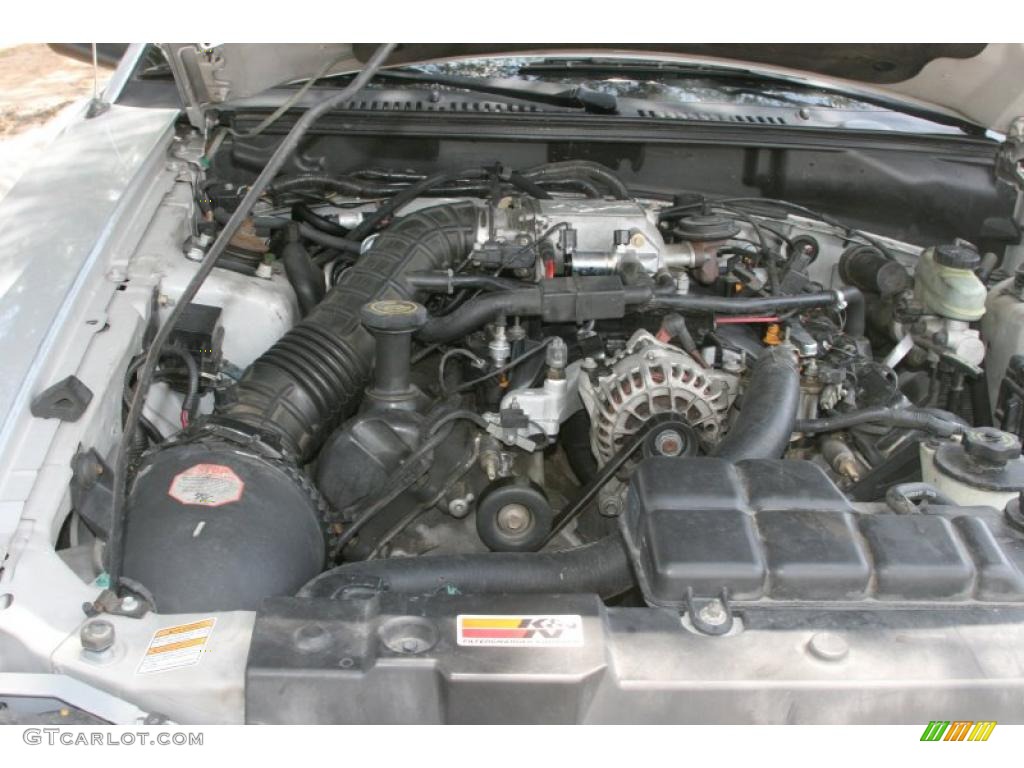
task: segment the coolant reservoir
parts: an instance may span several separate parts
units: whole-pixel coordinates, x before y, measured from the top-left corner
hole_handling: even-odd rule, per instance
[[[914,292],[917,299],[929,312],[950,319],[970,322],[978,320],[985,314],[986,288],[973,271],[980,264],[981,258],[979,253],[969,246],[960,244],[948,244],[930,248],[923,252],[916,266],[914,278]]]

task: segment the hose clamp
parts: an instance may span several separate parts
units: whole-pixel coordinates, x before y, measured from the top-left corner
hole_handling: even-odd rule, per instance
[[[198,440],[204,435],[209,435],[239,447],[264,458],[275,460],[286,460],[286,453],[280,446],[273,443],[280,443],[274,437],[264,434],[240,424],[231,423],[222,417],[207,420],[196,434]]]

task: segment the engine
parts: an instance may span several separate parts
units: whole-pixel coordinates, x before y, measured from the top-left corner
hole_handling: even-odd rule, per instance
[[[282,183],[255,214],[230,263],[221,264],[255,285],[283,272],[301,317],[263,353],[238,365],[229,349],[245,327],[224,328],[215,310],[196,304],[159,369],[183,428],[139,434],[124,542],[124,576],[158,611],[251,610],[273,595],[337,596],[368,587],[405,591],[594,591],[611,598],[637,589],[650,599],[659,568],[636,554],[648,546],[641,519],[660,503],[659,472],[738,472],[736,482],[680,480],[693,520],[743,486],[742,478],[787,471],[788,461],[846,515],[858,502],[914,510],[922,503],[1009,505],[1024,487],[1019,439],[990,425],[982,370],[987,352],[976,325],[986,311],[988,263],[966,241],[918,247],[847,227],[784,201],[719,201],[691,194],[670,199],[630,196],[608,171],[577,162],[572,169],[508,175],[497,171],[476,189],[465,179],[392,203],[322,193],[316,180]],[[180,259],[199,258],[237,201],[237,192],[207,182],[208,200]],[[731,506],[761,514],[753,495]],[[655,526],[658,538],[675,536],[671,522]],[[791,502],[800,485],[777,482]],[[307,206],[312,188],[322,201]]]

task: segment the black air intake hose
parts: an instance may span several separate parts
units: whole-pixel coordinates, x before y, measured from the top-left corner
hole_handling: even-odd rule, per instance
[[[451,587],[470,594],[516,593],[597,593],[606,598],[624,592],[634,584],[631,567],[618,532],[594,543],[558,552],[520,553],[500,553],[402,558],[349,563],[324,573],[309,582],[298,595],[305,597],[340,597],[346,589],[361,586],[381,587],[391,591],[414,594],[428,594]],[[781,455],[793,431],[799,398],[799,376],[792,355],[781,350],[769,349],[758,359],[739,418],[716,454],[732,461],[749,458],[776,458]]]
[[[354,410],[361,399],[372,370],[374,339],[361,325],[360,310],[364,304],[379,299],[410,299],[416,293],[403,277],[411,271],[448,269],[470,252],[476,234],[480,209],[471,203],[431,207],[401,218],[379,236],[370,251],[345,273],[336,287],[302,320],[247,369],[238,386],[236,401],[220,410],[212,419],[251,429],[264,436],[276,437],[284,449],[300,462],[308,459],[337,424]]]

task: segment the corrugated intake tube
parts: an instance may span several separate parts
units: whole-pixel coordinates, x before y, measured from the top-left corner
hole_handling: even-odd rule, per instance
[[[373,369],[374,339],[362,326],[359,311],[364,304],[379,299],[413,299],[416,290],[404,280],[406,272],[447,269],[463,258],[473,245],[480,209],[471,203],[436,206],[402,217],[380,235],[371,248],[313,310],[246,370],[237,388],[237,400],[219,410],[212,420],[223,422],[276,439],[291,456],[300,462],[308,459],[340,421],[352,413],[360,401]]]

